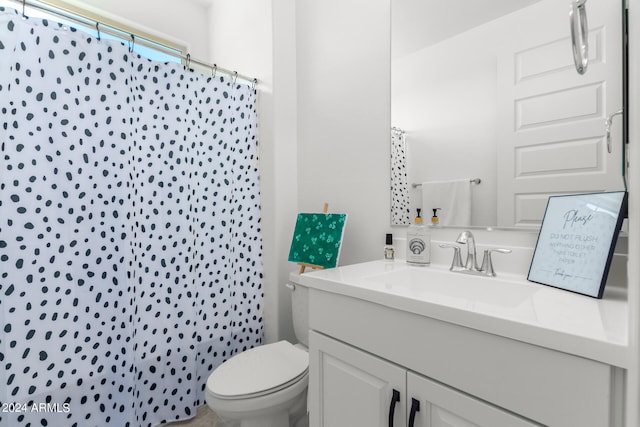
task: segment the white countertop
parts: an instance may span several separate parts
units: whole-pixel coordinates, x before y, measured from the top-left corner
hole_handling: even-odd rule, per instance
[[[316,289],[359,299],[478,330],[626,368],[629,362],[627,298],[625,292],[613,287],[606,288],[603,299],[597,299],[530,282],[524,277],[507,274],[491,278],[451,272],[443,265],[412,266],[401,260],[387,262],[380,260],[330,269],[309,271],[301,275],[291,274],[291,281]]]

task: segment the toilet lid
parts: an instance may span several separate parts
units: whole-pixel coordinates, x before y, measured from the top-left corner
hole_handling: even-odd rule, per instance
[[[309,364],[308,353],[294,346],[285,340],[254,348],[234,356],[214,370],[207,380],[207,387],[211,393],[221,397],[239,397],[260,394],[272,389],[279,389],[284,385],[297,379],[306,373]]]

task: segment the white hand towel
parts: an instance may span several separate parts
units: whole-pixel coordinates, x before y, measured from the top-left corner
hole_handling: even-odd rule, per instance
[[[441,181],[432,181],[422,183],[422,196],[423,216],[426,224],[430,224],[430,219],[433,213],[432,209],[439,208],[438,215],[440,225],[471,226],[471,184],[470,179],[459,179],[461,180]]]

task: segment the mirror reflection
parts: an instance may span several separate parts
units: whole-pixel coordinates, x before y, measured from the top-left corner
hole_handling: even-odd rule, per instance
[[[468,226],[539,227],[549,195],[624,190],[621,168],[624,147],[622,115],[614,115],[623,108],[622,83],[622,2],[589,0],[586,5],[589,28],[588,71],[582,75],[577,73],[573,62],[568,3],[555,0],[459,0],[455,6],[436,0],[392,0],[392,71],[391,192],[393,225],[409,224],[419,207],[428,219],[436,208],[442,225]],[[605,134],[605,122],[610,115],[610,150],[609,154]]]

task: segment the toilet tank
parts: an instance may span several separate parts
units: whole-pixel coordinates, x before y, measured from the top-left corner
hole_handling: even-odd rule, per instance
[[[308,347],[309,317],[309,309],[308,288],[292,281],[288,286],[291,290],[292,316],[294,332],[300,344]]]

